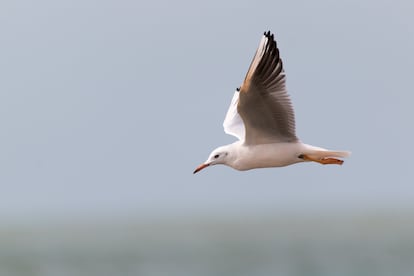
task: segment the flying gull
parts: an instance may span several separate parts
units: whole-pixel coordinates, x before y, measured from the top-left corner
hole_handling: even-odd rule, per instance
[[[207,167],[218,164],[223,164],[242,171],[257,168],[280,167],[302,162],[316,162],[322,164],[343,164],[342,158],[349,156],[351,152],[345,151],[330,150],[302,143],[297,137],[295,131],[295,121],[293,108],[285,84],[285,73],[274,36],[270,31],[264,33],[247,73],[243,83],[235,92],[225,118],[223,125],[225,133],[238,137],[238,141],[231,144],[219,147],[211,152],[207,160],[195,169],[194,174]]]

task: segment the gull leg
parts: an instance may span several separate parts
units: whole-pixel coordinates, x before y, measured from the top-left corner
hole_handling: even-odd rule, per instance
[[[298,156],[298,157],[306,161],[311,161],[319,163],[324,165],[329,164],[333,164],[342,165],[344,161],[339,159],[327,157],[321,158],[314,158],[310,156],[305,154],[302,154]]]

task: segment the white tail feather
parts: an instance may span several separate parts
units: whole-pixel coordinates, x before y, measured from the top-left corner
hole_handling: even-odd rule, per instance
[[[325,158],[334,157],[341,158],[345,158],[350,156],[351,152],[347,151],[340,151],[322,150],[323,151],[318,150],[313,153],[314,154],[320,158]]]
[[[329,150],[318,147],[313,146],[309,145],[306,145],[307,151],[306,149],[306,154],[311,157],[318,159],[325,158],[333,157],[340,158],[345,158],[350,156],[351,154],[351,152],[349,151],[345,151]]]

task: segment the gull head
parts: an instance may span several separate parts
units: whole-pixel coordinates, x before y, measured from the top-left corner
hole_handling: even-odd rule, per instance
[[[228,165],[231,160],[231,145],[225,145],[227,146],[223,146],[219,147],[212,151],[207,160],[196,168],[193,173],[195,174],[196,173],[209,166],[215,165],[218,164],[223,164]]]

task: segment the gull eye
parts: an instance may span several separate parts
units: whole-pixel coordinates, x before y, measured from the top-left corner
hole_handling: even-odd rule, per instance
[[[219,154],[216,154],[214,157],[216,160],[219,156]]]

